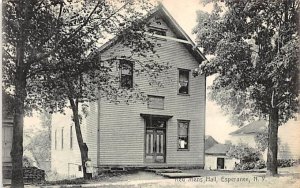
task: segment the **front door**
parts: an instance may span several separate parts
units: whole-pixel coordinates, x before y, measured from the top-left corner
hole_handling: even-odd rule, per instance
[[[217,158],[217,169],[224,169],[224,158]]]
[[[166,152],[166,120],[165,120],[158,118],[150,118],[146,120],[145,145],[145,162],[152,163],[163,163],[165,162]]]

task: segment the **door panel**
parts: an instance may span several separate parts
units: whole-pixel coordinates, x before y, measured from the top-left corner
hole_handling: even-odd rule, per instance
[[[163,130],[157,130],[156,133],[156,139],[157,137],[156,146],[156,157],[155,162],[165,162],[165,156],[164,149],[165,145],[163,144],[165,144],[164,139],[165,141],[165,131]]]
[[[166,122],[160,123],[163,121],[159,120],[155,120],[153,121],[149,121],[148,126],[146,126],[145,143],[145,162],[154,163],[164,163],[166,154],[165,152],[166,150],[166,130],[165,128]],[[159,126],[156,126],[157,122],[160,122]]]

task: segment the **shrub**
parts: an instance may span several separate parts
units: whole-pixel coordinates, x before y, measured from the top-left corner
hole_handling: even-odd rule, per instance
[[[298,164],[298,160],[290,159],[278,159],[278,162],[277,160],[278,167],[287,167],[296,166],[294,165]]]
[[[232,145],[228,151],[227,154],[227,156],[235,158],[240,160],[242,164],[243,163],[251,162],[255,162],[261,159],[261,154],[258,150],[248,146],[249,145],[242,144],[238,144],[240,145]]]
[[[256,162],[254,168],[255,169],[262,169],[266,167],[266,165],[264,160],[260,160]]]
[[[235,168],[233,169],[236,170],[248,170],[257,169],[261,169],[266,167],[265,162],[262,160],[258,160],[260,161],[253,162],[249,162],[236,164]]]

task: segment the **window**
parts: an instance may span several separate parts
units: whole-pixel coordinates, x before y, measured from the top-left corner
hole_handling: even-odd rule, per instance
[[[166,31],[162,29],[156,28],[152,28],[148,30],[150,31],[148,32],[155,34],[163,36],[166,36]]]
[[[70,149],[73,149],[73,132],[72,127],[74,126],[70,126]]]
[[[55,130],[55,151],[57,148],[57,130]]]
[[[121,79],[120,77],[121,87],[124,88],[129,89],[133,87],[133,63],[127,60],[122,59],[121,61],[120,59],[120,63]]]
[[[63,149],[64,141],[63,134],[64,136],[63,132],[64,134],[64,129],[62,127],[61,134],[61,149]]]
[[[164,97],[160,96],[156,96],[148,95],[148,108],[159,109],[164,109]]]
[[[189,72],[190,72],[189,70],[179,69],[179,84],[178,93],[181,94],[189,94]]]
[[[189,121],[187,120],[178,120],[178,149],[181,150],[187,150],[189,147]]]

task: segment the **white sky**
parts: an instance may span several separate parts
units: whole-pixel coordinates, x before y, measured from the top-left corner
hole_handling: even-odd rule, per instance
[[[200,4],[199,0],[162,0],[162,3],[171,14],[178,23],[189,36],[194,40],[196,38],[191,34],[193,28],[196,24],[196,11],[199,10],[207,11],[209,12],[212,8],[212,6],[208,6],[204,7]],[[225,143],[223,142],[227,139],[229,139],[228,134],[229,133],[237,129],[237,127],[231,126],[226,117],[222,113],[219,107],[214,103],[208,100],[207,96],[206,113],[206,135],[210,135],[214,137],[217,141]],[[35,117],[26,117],[25,120],[25,131],[31,129],[35,126],[39,124],[40,121]],[[207,77],[207,85],[210,85],[214,79],[212,77]]]

